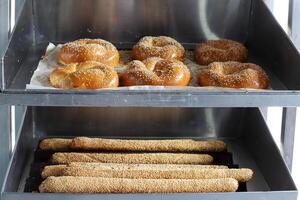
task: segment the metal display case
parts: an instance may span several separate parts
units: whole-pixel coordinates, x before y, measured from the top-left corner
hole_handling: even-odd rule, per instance
[[[29,107],[23,122],[21,132],[17,142],[17,147],[14,152],[2,191],[3,200],[8,200],[63,199],[160,199],[213,199],[217,200],[242,199],[252,200],[256,199],[277,200],[297,200],[297,191],[287,168],[276,146],[259,110],[255,108],[129,108],[123,107],[111,108],[45,107]],[[37,159],[34,153],[39,141],[46,137],[66,137],[83,135],[119,138],[158,138],[162,139],[171,138],[191,138],[195,139],[208,138],[216,138],[224,140],[228,146],[228,152],[232,153],[233,161],[241,167],[248,167],[254,170],[254,179],[247,184],[247,191],[233,193],[171,194],[50,194],[31,192],[24,192],[24,188],[28,180],[31,163]],[[112,120],[119,123],[111,123]],[[57,120],[58,116],[62,120]]]
[[[21,128],[1,192],[1,200],[32,199],[135,199],[204,199],[227,200],[236,199],[297,200],[297,190],[289,173],[290,161],[286,158],[286,165],[270,133],[259,109],[251,107],[278,106],[290,107],[300,105],[300,56],[295,47],[278,24],[262,0],[150,0],[39,0],[22,0],[21,11],[0,64],[1,69],[0,82],[1,89],[0,98],[0,116],[5,122],[5,127],[1,131],[1,140],[12,149],[9,133],[10,105],[27,106]],[[255,173],[253,181],[247,184],[247,190],[235,193],[171,194],[47,194],[24,191],[38,143],[42,138],[55,136],[64,137],[83,135],[90,136],[125,138],[195,138],[217,138],[225,140],[233,157],[233,161],[241,167],[251,167]],[[268,90],[189,88],[173,88],[145,90],[141,89],[115,90],[31,90],[25,89],[32,75],[49,42],[57,44],[84,37],[95,38],[99,37],[111,41],[120,49],[130,49],[135,42],[144,35],[168,35],[177,39],[187,49],[192,50],[196,43],[210,39],[227,38],[239,41],[245,44],[249,50],[249,61],[262,65],[269,75],[272,89]],[[290,158],[293,141],[293,131],[289,125],[294,119],[295,108],[284,108],[283,127],[283,143],[284,151]]]

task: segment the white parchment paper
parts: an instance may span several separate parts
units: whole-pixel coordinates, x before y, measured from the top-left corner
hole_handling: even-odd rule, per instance
[[[61,45],[56,46],[50,42],[47,48],[45,55],[40,61],[38,65],[31,78],[30,84],[26,84],[26,89],[58,89],[53,87],[52,87],[49,81],[49,76],[54,69],[61,66],[57,61],[57,55],[61,47]],[[191,72],[191,80],[189,86],[197,86],[196,79],[196,73],[201,66],[196,64],[193,60],[192,52],[187,52],[185,58],[184,62],[189,68]],[[130,51],[120,51],[120,65],[116,67],[116,71],[120,73],[125,69],[124,65],[128,62],[132,60]],[[132,87],[120,87],[115,89],[126,89],[124,88],[131,89],[135,89],[139,88],[144,89],[150,88],[161,89],[166,88],[163,86],[134,86]]]
[[[62,45],[56,45],[49,43],[46,50],[45,56],[43,56],[38,65],[31,78],[30,84],[26,84],[26,89],[30,90],[31,89],[58,89],[53,87],[52,87],[49,81],[49,76],[54,69],[61,66],[57,61],[57,55]],[[185,58],[183,62],[190,69],[191,75],[191,79],[188,87],[182,87],[181,88],[186,90],[194,88],[206,90],[223,90],[221,91],[227,90],[231,91],[236,89],[225,88],[207,87],[199,87],[197,84],[196,75],[199,69],[204,66],[199,65],[194,62],[193,53],[192,51],[186,51]],[[135,90],[139,89],[144,90],[159,90],[168,88],[169,89],[179,89],[180,87],[176,87],[154,86],[132,86],[130,87],[121,87],[115,88],[97,89],[100,90]],[[131,51],[127,50],[119,51],[120,55],[120,65],[115,68],[118,73],[120,73],[126,69],[125,64],[132,60],[133,60],[131,56]],[[242,89],[243,90],[254,90],[252,89]],[[241,89],[237,89],[240,91]]]

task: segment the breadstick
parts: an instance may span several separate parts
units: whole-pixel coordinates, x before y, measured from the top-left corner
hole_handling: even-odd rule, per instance
[[[68,166],[65,165],[52,165],[48,166],[45,166],[43,170],[42,171],[41,175],[43,179],[44,179],[50,176],[62,176],[66,167]]]
[[[101,169],[104,170],[111,170],[115,169],[122,170],[146,170],[150,169],[155,170],[162,170],[160,169],[167,170],[179,170],[200,169],[225,169],[229,167],[222,165],[192,165],[160,164],[130,164],[108,163],[80,163],[76,162],[78,163],[70,163],[67,165],[55,165],[47,166],[43,169],[42,174],[42,178],[46,178],[50,176],[63,176],[67,174],[64,174],[64,173],[67,167],[75,167],[90,168],[94,169],[95,168],[99,170]]]
[[[189,152],[193,151],[202,152],[218,152],[226,150],[226,144],[222,141],[218,140],[206,141],[202,141],[187,139],[162,140],[136,140],[114,139],[93,138],[81,137],[77,137],[72,140],[71,147],[72,149],[91,150],[108,150],[131,151],[149,151],[172,152]]]
[[[63,176],[61,177],[49,177],[40,184],[39,189],[40,192],[55,193],[64,193],[68,192],[73,193],[177,193],[188,192],[192,193],[199,192],[233,192],[237,190],[238,186],[238,182],[234,179],[230,178],[222,179],[192,179],[194,180],[186,179],[185,180],[179,179],[129,179],[113,178],[91,177],[77,177]]]
[[[65,164],[73,162],[93,162],[116,163],[121,163],[144,164],[211,164],[213,161],[213,157],[209,155],[205,154],[183,154],[161,153],[135,153],[131,154],[109,153],[54,153],[51,158],[51,162],[57,164]]]
[[[50,150],[57,151],[62,150],[60,151],[67,150],[68,150],[72,141],[72,139],[53,138],[47,138],[49,139],[44,139],[40,142],[39,147],[40,149],[45,150]]]
[[[228,166],[222,165],[199,165],[179,164],[136,164],[116,163],[93,163],[77,162],[73,162],[66,165],[69,167],[74,167],[87,166],[96,167],[104,169],[150,169],[177,169],[211,169],[209,168],[216,169],[228,169]]]
[[[103,169],[95,167],[88,166],[83,166],[79,167],[66,167],[63,172],[63,176],[74,176],[95,177],[118,178],[127,178],[136,179],[140,178],[145,179],[208,179],[229,178],[233,178],[241,182],[247,182],[251,179],[253,174],[252,170],[248,169],[188,169],[166,169],[168,170],[162,169],[126,169],[128,170],[120,169]]]

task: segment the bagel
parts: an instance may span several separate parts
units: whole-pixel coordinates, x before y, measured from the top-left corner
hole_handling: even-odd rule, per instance
[[[120,79],[122,86],[146,85],[174,86],[184,86],[188,85],[190,78],[190,72],[188,68],[181,62],[177,60],[167,60],[155,57],[146,59],[142,62],[137,60],[130,62],[127,66],[127,70],[121,75]]]
[[[198,78],[198,82],[200,86],[213,86],[217,87],[238,88],[247,88],[260,89],[264,89],[268,88],[269,84],[269,80],[267,75],[263,69],[259,66],[251,63],[227,62],[215,62],[200,70],[199,69]]]
[[[54,69],[49,78],[50,82],[53,87],[67,89],[92,89],[107,88],[111,88],[118,87],[119,80],[117,73],[114,69],[104,64],[96,62],[83,62],[85,63],[73,64],[67,65],[66,67],[62,67]]]
[[[184,56],[184,51],[185,53],[184,47],[174,39],[170,37],[164,36],[153,37],[151,36],[146,36],[142,38],[141,38],[137,44],[133,46],[132,54],[134,59],[139,60],[144,60],[150,57],[159,57],[165,59],[176,59],[182,61]]]
[[[220,40],[210,40],[204,43],[199,44],[194,51],[194,56],[197,63],[201,65],[207,65],[213,62],[225,62],[230,61],[245,62],[247,59],[247,51],[246,47],[242,44],[238,42],[233,41],[231,40],[224,39]]]
[[[65,65],[73,63],[76,63],[90,61],[94,61],[102,63],[107,65],[113,67],[117,66],[119,62],[119,53],[115,46],[109,42],[101,39],[80,39],[75,41],[64,44],[61,48],[58,54],[58,62]]]

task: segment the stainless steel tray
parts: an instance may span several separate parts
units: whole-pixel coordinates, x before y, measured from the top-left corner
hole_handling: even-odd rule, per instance
[[[14,104],[46,106],[148,106],[175,107],[246,107],[269,106],[300,106],[300,55],[272,15],[262,0],[185,0],[169,0],[165,1],[155,0],[87,0],[83,2],[79,0],[52,0],[25,0],[23,7],[2,63],[1,80],[2,89],[1,104]],[[48,42],[61,43],[84,37],[94,38],[98,37],[106,39],[112,42],[121,49],[128,49],[143,35],[168,35],[175,38],[188,49],[192,49],[196,43],[209,39],[222,38],[229,38],[245,43],[250,53],[249,61],[262,65],[269,74],[273,90],[218,89],[190,88],[181,89],[175,88],[144,90],[135,89],[122,91],[108,90],[97,91],[61,90],[26,90],[25,87],[29,82],[39,60],[44,53]]]
[[[255,108],[198,108],[194,109],[188,108],[85,108],[55,107],[29,107],[16,146],[1,193],[3,200],[28,200],[49,199],[53,200],[68,199],[80,200],[85,199],[205,199],[226,200],[239,199],[254,200],[258,199],[273,200],[297,200],[297,190],[277,147],[274,142],[259,110]],[[39,140],[46,137],[65,137],[83,135],[94,136],[125,138],[192,138],[196,139],[205,138],[217,138],[225,140],[228,145],[228,151],[232,153],[234,163],[242,167],[248,167],[253,169],[255,173],[253,181],[247,183],[247,192],[227,193],[210,193],[198,194],[194,193],[168,194],[47,194],[23,192],[26,179],[29,175],[29,169],[33,159],[33,155]]]

